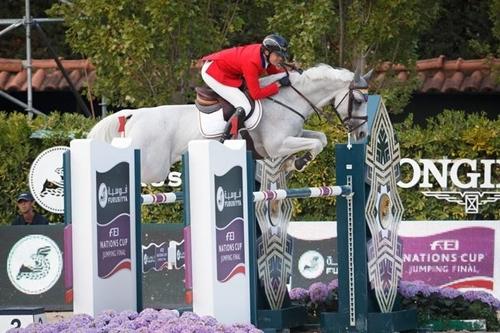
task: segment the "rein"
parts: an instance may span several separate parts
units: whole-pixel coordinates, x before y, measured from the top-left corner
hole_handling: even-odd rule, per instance
[[[315,112],[318,117],[318,118],[321,122],[321,118],[320,114],[321,110],[317,107],[304,95],[297,89],[292,85],[289,86],[309,104]],[[288,109],[296,114],[303,119],[304,123],[306,121],[305,117],[302,114],[291,107],[271,97],[267,97],[267,98],[276,103]],[[298,71],[301,75],[303,71],[299,68],[295,67],[295,65],[287,64],[283,64],[293,69]],[[285,66],[284,68],[287,76],[289,76],[289,73]]]
[[[300,113],[291,107],[287,105],[282,102],[275,99],[271,97],[267,97],[267,98],[275,103],[280,105],[286,108],[294,113],[300,117],[301,117],[304,122],[306,121],[306,118]]]

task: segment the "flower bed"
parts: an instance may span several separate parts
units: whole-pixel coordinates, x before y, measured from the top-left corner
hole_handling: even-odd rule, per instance
[[[398,289],[398,300],[402,309],[416,309],[420,327],[428,326],[432,322],[441,321],[475,319],[485,319],[488,331],[498,331],[500,327],[500,322],[496,312],[500,310],[500,301],[487,292],[477,291],[468,291],[463,293],[455,289],[449,288],[441,288],[430,286],[420,281],[401,282]],[[307,289],[295,288],[290,291],[290,297],[295,303],[302,304],[307,307],[311,322],[319,323],[320,313],[325,311],[334,312],[338,310],[338,295],[337,291],[338,283],[336,279],[327,285],[323,283],[314,283]]]
[[[216,321],[213,317],[207,316],[199,316],[191,312],[185,312],[180,315],[176,310],[162,310],[146,309],[141,312],[129,311],[117,312],[112,310],[103,312],[94,318],[88,315],[80,314],[75,315],[67,319],[54,323],[47,323],[43,324],[37,323],[31,324],[25,328],[17,328],[11,329],[6,333],[72,333],[76,332],[87,333],[125,333],[129,332],[148,333],[188,333],[192,332],[203,333],[210,333],[214,332],[227,333],[231,332],[246,333],[255,333],[263,331],[257,329],[252,325],[224,325]]]

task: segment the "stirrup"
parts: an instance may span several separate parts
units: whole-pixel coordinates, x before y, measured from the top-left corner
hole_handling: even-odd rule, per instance
[[[220,143],[224,143],[225,140],[231,139],[231,119],[229,119],[226,124],[224,128],[223,134],[219,140]]]
[[[237,129],[244,123],[245,118],[246,114],[243,108],[239,107],[237,107],[235,111],[226,124],[224,130],[222,137],[218,141],[222,143],[227,139],[231,139],[232,135],[231,133],[232,129],[232,125],[235,118],[237,119],[238,124],[236,125]]]

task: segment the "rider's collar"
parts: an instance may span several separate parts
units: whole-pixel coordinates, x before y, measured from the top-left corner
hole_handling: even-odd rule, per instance
[[[264,52],[261,52],[261,63],[263,68],[266,69],[269,65],[268,61],[265,55],[264,56]]]

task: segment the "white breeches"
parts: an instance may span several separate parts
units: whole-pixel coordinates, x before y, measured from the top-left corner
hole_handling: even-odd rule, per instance
[[[251,107],[250,103],[248,99],[242,91],[238,88],[225,85],[221,83],[215,79],[206,72],[208,68],[212,63],[212,61],[206,61],[201,70],[201,74],[202,78],[207,85],[223,98],[233,105],[236,108],[241,106],[244,110],[246,115],[248,115],[250,111]]]

